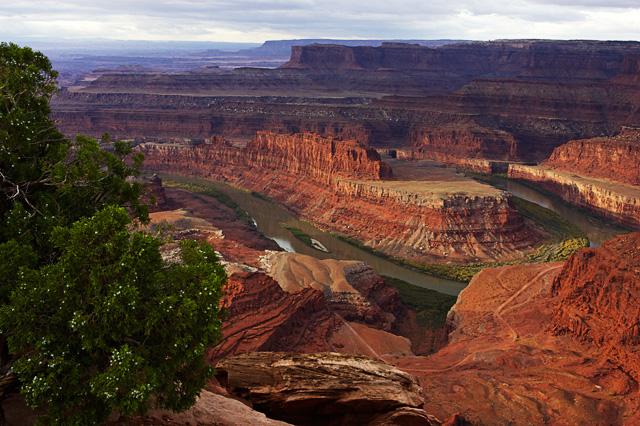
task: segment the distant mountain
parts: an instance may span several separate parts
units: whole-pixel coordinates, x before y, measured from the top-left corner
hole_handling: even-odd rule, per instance
[[[85,39],[80,40],[62,39],[20,38],[22,39],[8,40],[21,45],[26,45],[41,51],[50,56],[65,55],[86,55],[125,56],[172,55],[180,53],[186,54],[206,50],[214,50],[227,53],[259,47],[260,43],[218,42],[196,41],[161,41],[139,40]]]

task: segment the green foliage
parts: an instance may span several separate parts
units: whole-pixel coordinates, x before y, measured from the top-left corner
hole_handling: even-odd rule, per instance
[[[48,236],[55,226],[66,226],[110,204],[126,205],[133,214],[143,220],[147,218],[147,210],[138,200],[143,187],[129,178],[138,175],[142,159],[142,154],[132,155],[131,148],[123,142],[113,143],[113,150],[109,152],[102,150],[94,139],[80,136],[72,142],[61,135],[49,118],[49,99],[56,90],[55,81],[56,74],[46,56],[27,48],[21,48],[14,44],[1,43],[0,49],[0,218],[7,226],[0,228],[0,244],[12,240],[32,244],[41,258],[53,255]]]
[[[384,276],[385,281],[397,289],[403,303],[413,309],[416,313],[417,321],[419,325],[435,329],[445,325],[447,314],[455,302],[456,297],[433,290],[416,286],[395,278]]]
[[[315,248],[312,242],[312,240],[310,236],[300,229],[292,226],[284,225],[283,227],[293,234],[293,236],[304,243],[305,244],[310,247]]]
[[[190,406],[212,371],[205,362],[205,350],[217,340],[220,327],[218,304],[225,274],[211,247],[192,241],[181,241],[182,264],[167,264],[160,255],[161,240],[132,230],[131,219],[147,221],[147,209],[139,200],[143,186],[136,182],[143,158],[123,142],[113,141],[105,134],[100,142],[80,135],[73,141],[61,136],[49,118],[49,100],[55,90],[55,73],[46,57],[30,49],[2,43],[0,49],[0,221],[0,354],[5,352],[7,342],[12,357],[0,357],[0,374],[3,384],[13,373],[19,377],[21,391],[28,403],[47,413],[46,423],[83,425],[100,423],[114,410],[124,413],[143,413],[151,404],[179,411]],[[0,386],[1,403],[5,388]]]
[[[233,210],[237,218],[253,227],[254,225],[253,221],[250,215],[235,202],[232,197],[210,185],[201,184],[190,182],[186,179],[182,179],[178,176],[165,177],[165,175],[163,182],[165,186],[183,189],[187,191],[204,195],[215,198],[219,202],[230,209]]]
[[[204,361],[205,350],[218,339],[219,322],[218,301],[225,274],[210,246],[187,240],[181,243],[183,264],[164,265],[159,252],[159,242],[146,234],[128,231],[129,216],[123,208],[106,207],[91,218],[78,221],[68,228],[57,227],[51,236],[61,255],[57,261],[37,269],[21,268],[17,287],[10,296],[10,304],[0,309],[0,327],[9,337],[9,349],[21,357],[12,366],[22,383],[22,392],[30,406],[48,409],[52,422],[81,425],[104,419],[114,409],[126,414],[145,412],[152,396],[160,406],[176,410],[191,406],[211,371]]]
[[[586,238],[583,232],[577,226],[553,211],[534,203],[518,197],[512,197],[512,201],[515,207],[521,215],[533,221],[546,231],[550,233],[553,239],[560,241],[564,239],[582,238]]]

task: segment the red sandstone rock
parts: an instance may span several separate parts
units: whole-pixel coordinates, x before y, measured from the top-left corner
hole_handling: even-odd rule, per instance
[[[640,228],[640,186],[625,184],[606,179],[583,176],[568,171],[549,168],[544,166],[530,166],[515,164],[508,164],[508,177],[516,179],[520,179],[534,182],[539,186],[561,197],[565,201],[594,211],[601,215],[632,228]]]
[[[254,155],[254,167],[263,167],[278,170],[297,175],[307,175],[311,177],[328,183],[332,177],[338,175],[352,178],[375,179],[388,178],[392,177],[391,168],[381,160],[379,154],[374,150],[365,148],[356,141],[352,140],[342,141],[307,133],[290,135],[278,134],[270,132],[258,132],[255,138],[247,147],[247,152]]]
[[[261,352],[243,355],[225,359],[216,366],[220,382],[232,393],[250,400],[255,408],[274,418],[278,418],[298,424],[313,425],[333,424],[338,425],[365,424],[385,424],[383,416],[391,414],[388,418],[397,420],[397,425],[436,425],[438,421],[421,410],[423,401],[418,384],[413,377],[391,366],[367,358],[331,353],[300,355]]]
[[[473,159],[477,158],[499,160],[517,158],[517,143],[513,135],[505,131],[489,129],[474,125],[461,124],[453,128],[430,128],[414,129],[411,138],[415,146],[417,157],[441,161],[445,162],[460,159]]]
[[[267,238],[245,221],[239,219],[235,211],[213,197],[202,194],[194,194],[184,190],[173,188],[167,188],[165,192],[170,206],[183,210],[187,216],[182,223],[175,224],[176,230],[189,229],[193,224],[191,219],[195,218],[197,222],[206,221],[217,230],[221,231],[222,235],[218,232],[202,232],[202,237],[208,241],[219,252],[226,261],[246,264],[256,267],[259,263],[259,258],[265,250],[279,250],[278,245],[272,240]],[[163,221],[163,212],[156,212],[153,219],[155,223]],[[189,235],[192,239],[195,235]]]
[[[636,424],[640,416],[640,399],[637,393],[639,368],[638,347],[638,290],[640,286],[640,233],[619,236],[599,248],[580,251],[565,263],[514,266],[482,270],[461,294],[451,311],[449,344],[430,357],[410,357],[387,359],[420,379],[428,411],[443,419],[458,413],[473,424]]]
[[[238,185],[267,195],[316,223],[360,240],[374,248],[395,256],[420,261],[491,259],[519,256],[522,249],[529,249],[539,239],[539,235],[529,227],[511,206],[505,194],[471,182],[459,183],[439,182],[429,185],[422,182],[379,181],[374,176],[382,176],[383,167],[377,157],[354,153],[348,144],[346,150],[335,148],[340,155],[329,155],[330,162],[321,158],[328,152],[318,150],[313,138],[309,148],[314,155],[304,154],[300,136],[270,136],[268,145],[258,139],[242,149],[224,146],[202,145],[194,147],[172,144],[144,144],[140,147],[146,156],[145,165],[150,169],[229,181]],[[363,174],[358,170],[373,170],[374,179],[363,180],[353,177]],[[464,193],[474,187],[481,193]],[[282,153],[290,153],[291,158],[281,158]],[[319,144],[326,150],[328,146],[326,141]],[[444,193],[438,192],[440,187],[445,187]]]
[[[260,351],[284,351],[302,353],[329,351],[362,355],[379,358],[388,353],[403,354],[411,354],[411,343],[405,338],[374,328],[369,325],[348,322],[331,309],[323,293],[317,290],[307,288],[295,293],[288,293],[282,290],[278,283],[263,273],[238,272],[232,275],[225,286],[225,295],[221,303],[226,310],[226,316],[223,325],[221,342],[211,350],[209,358],[213,362],[232,355]]]
[[[583,249],[572,256],[566,263],[562,271],[554,281],[552,291],[557,300],[557,308],[550,325],[551,330],[557,335],[568,335],[588,344],[600,348],[601,354],[600,358],[603,363],[612,362],[619,364],[623,372],[633,378],[637,383],[640,379],[640,232],[621,236],[607,242],[597,249]]]
[[[434,72],[445,70],[478,77],[487,74],[497,74],[513,76],[522,75],[558,79],[579,77],[584,78],[606,78],[616,74],[632,75],[637,66],[637,61],[640,56],[640,46],[636,43],[612,42],[586,42],[530,40],[507,40],[503,41],[452,44],[434,48],[419,45],[386,43],[379,47],[363,46],[321,45],[292,46],[291,60],[281,68],[323,70],[357,69],[378,70],[428,70]]]
[[[121,137],[208,137],[217,133],[229,138],[250,139],[259,129],[287,133],[311,132],[351,139],[378,146],[410,146],[427,142],[438,156],[473,156],[478,158],[541,161],[555,148],[568,140],[608,134],[624,125],[638,125],[640,121],[640,83],[637,72],[640,44],[629,42],[500,41],[450,46],[433,49],[416,46],[387,45],[382,47],[309,46],[295,48],[288,68],[271,70],[263,69],[218,70],[206,73],[121,73],[103,76],[81,91],[65,91],[55,99],[53,115],[67,134],[85,133],[99,135],[105,131]],[[447,153],[444,142],[456,148]]]
[[[151,410],[147,415],[129,418],[124,418],[114,421],[108,422],[107,425],[130,426],[154,426],[158,425],[175,426],[246,426],[250,425],[261,426],[286,426],[290,423],[269,419],[263,414],[237,400],[203,390],[197,400],[194,406],[183,412],[179,413],[163,410]]]
[[[555,149],[549,158],[543,163],[545,167],[562,170],[581,175],[604,178],[623,183],[640,186],[640,129],[623,129],[619,135],[612,137],[604,137],[571,141]]]
[[[324,296],[321,292],[309,289],[293,294],[285,293],[274,280],[262,273],[239,273],[231,276],[225,286],[225,295],[221,303],[226,312],[226,319],[223,324],[222,340],[211,352],[211,359],[221,359],[234,354],[256,351],[273,351],[312,352],[334,350],[329,341],[332,333],[342,325],[339,318],[328,310]]]
[[[387,285],[381,277],[369,266],[362,262],[331,259],[318,259],[311,256],[296,253],[278,252],[271,252],[261,258],[261,265],[272,278],[288,293],[296,293],[304,289],[312,288],[322,292],[327,300],[329,309],[348,321],[357,321],[382,330],[390,331],[397,321],[396,313],[402,313],[404,308],[395,289]]]

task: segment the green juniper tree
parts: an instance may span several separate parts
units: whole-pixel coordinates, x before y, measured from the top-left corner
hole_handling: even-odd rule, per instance
[[[225,275],[211,247],[191,241],[181,242],[181,263],[166,264],[160,254],[160,241],[133,229],[131,221],[147,221],[147,208],[138,201],[143,187],[130,178],[138,175],[142,159],[125,144],[116,141],[107,152],[92,138],[80,137],[70,141],[61,135],[49,118],[49,101],[56,89],[56,76],[47,57],[30,49],[4,43],[0,45],[0,263],[0,398],[17,388],[29,404],[47,414],[46,422],[62,424],[94,424],[102,421],[114,411],[126,414],[144,413],[152,405],[181,411],[191,405],[211,372],[205,361],[205,350],[217,340],[220,327],[218,304]]]

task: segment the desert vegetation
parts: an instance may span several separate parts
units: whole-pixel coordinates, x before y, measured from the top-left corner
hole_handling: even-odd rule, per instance
[[[0,395],[3,399],[11,392],[20,391],[27,404],[41,412],[43,423],[83,425],[101,423],[113,412],[136,415],[156,406],[180,411],[191,406],[213,370],[204,359],[206,349],[218,340],[220,325],[218,303],[226,276],[211,246],[193,241],[181,241],[180,262],[168,263],[163,260],[160,240],[136,230],[136,224],[148,221],[147,207],[140,201],[142,186],[137,180],[143,159],[125,143],[84,137],[64,138],[49,118],[49,100],[56,90],[56,74],[47,58],[40,53],[12,44],[0,44],[0,219],[3,224],[0,233]]]

